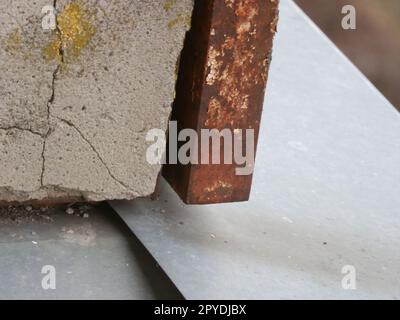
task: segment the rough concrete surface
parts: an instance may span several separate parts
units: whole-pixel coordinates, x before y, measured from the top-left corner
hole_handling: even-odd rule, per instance
[[[50,0],[2,0],[0,4],[0,161],[2,169],[0,173],[0,202],[24,202],[49,200],[62,201],[75,199],[80,200],[98,201],[112,199],[128,199],[153,194],[161,166],[148,165],[145,157],[148,144],[144,139],[148,130],[154,128],[166,129],[174,95],[177,63],[183,46],[185,32],[189,29],[193,0],[138,1],[122,0],[115,1],[97,0],[78,1],[64,0],[55,1],[57,16],[57,29],[45,31],[42,27],[42,7],[53,4]]]

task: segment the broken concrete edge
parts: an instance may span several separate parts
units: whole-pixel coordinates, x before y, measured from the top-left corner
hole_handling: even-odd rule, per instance
[[[103,201],[103,195],[94,192],[82,191],[60,187],[56,185],[43,184],[43,178],[46,168],[46,160],[45,156],[47,140],[52,132],[52,127],[49,123],[48,131],[44,134],[27,129],[16,127],[0,128],[0,131],[6,131],[7,133],[22,132],[30,134],[41,139],[42,148],[41,155],[42,167],[40,175],[40,188],[28,191],[18,191],[6,186],[0,187],[0,193],[3,197],[11,199],[10,201],[0,201],[0,206],[20,204],[46,205],[88,201],[93,202],[98,202]],[[125,189],[129,191],[129,187],[115,177],[105,162],[95,148],[79,129],[70,122],[64,119],[57,117],[53,117],[58,121],[64,123],[75,130],[93,151],[96,155],[110,176]],[[48,111],[47,118],[49,122],[53,119],[50,110],[50,105],[53,101],[55,96],[55,82],[61,65],[58,65],[53,73],[52,86],[52,93],[47,106]],[[114,200],[129,200],[139,197],[134,193],[127,193],[119,198]],[[42,193],[46,195],[44,199],[31,199],[33,192],[39,195]]]
[[[274,36],[277,30],[279,0],[251,0],[231,1],[206,0],[196,1],[192,21],[192,28],[187,36],[182,54],[180,69],[177,85],[177,96],[175,100],[171,119],[177,121],[179,130],[188,128],[196,130],[200,134],[200,129],[254,129],[257,144],[263,105]],[[245,201],[249,199],[253,175],[239,176],[234,172],[237,166],[234,162],[232,165],[225,164],[215,165],[178,165],[169,164],[164,166],[163,175],[172,187],[186,204],[208,204]],[[221,150],[222,155],[224,145],[222,141]]]
[[[38,131],[28,128],[16,126],[4,127],[3,130],[7,132],[3,135],[18,135],[31,136],[42,145],[41,150],[41,172],[37,176],[40,177],[40,187],[36,188],[39,183],[23,184],[26,185],[34,185],[30,188],[15,187],[13,184],[5,183],[0,188],[2,199],[6,198],[8,201],[0,201],[0,204],[41,204],[66,203],[82,201],[94,202],[108,200],[129,200],[140,197],[150,196],[154,189],[154,184],[151,192],[149,187],[145,194],[140,194],[131,189],[113,173],[112,169],[108,167],[107,162],[96,148],[91,142],[90,138],[76,125],[71,120],[52,114],[52,105],[55,99],[56,93],[56,83],[60,74],[64,57],[64,52],[61,44],[59,53],[60,57],[58,63],[51,62],[54,68],[52,73],[51,88],[47,102],[47,115],[42,118],[47,118],[47,127],[42,131]],[[111,198],[109,194],[98,192],[97,187],[95,192],[85,191],[85,188],[67,188],[57,184],[44,182],[44,176],[47,168],[46,153],[48,140],[60,124],[66,127],[82,140],[93,153],[108,175],[110,179],[120,186],[121,190],[116,193]],[[176,30],[176,24],[185,24],[187,19],[182,14],[179,10],[192,10],[192,6],[188,4],[193,0],[188,0],[177,3],[174,9],[175,2],[171,3],[168,9],[164,7],[165,11],[172,12],[168,17],[178,16],[173,22],[170,29]],[[181,36],[176,33],[176,36],[170,40],[179,46],[177,50],[176,46],[171,52],[178,51],[182,47],[178,42],[183,43],[183,38],[177,41]],[[53,6],[57,6],[60,2],[66,4],[70,1],[56,0]],[[33,174],[36,181],[36,172],[40,168],[35,168]],[[162,166],[158,166],[157,175],[158,177]],[[174,60],[173,66],[178,65],[178,61]],[[179,34],[183,28],[179,26]],[[171,92],[174,86],[175,80],[171,88]],[[173,78],[173,72],[169,73]],[[12,148],[18,148],[17,144]],[[58,27],[57,32],[61,32]],[[172,99],[167,102],[172,103]]]

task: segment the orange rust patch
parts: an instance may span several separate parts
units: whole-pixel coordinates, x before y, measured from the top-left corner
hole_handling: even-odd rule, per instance
[[[223,42],[217,45],[210,46],[208,54],[208,73],[206,79],[207,86],[218,86],[218,97],[213,97],[210,102],[208,116],[205,122],[206,127],[221,128],[239,123],[245,118],[249,107],[249,91],[254,85],[265,84],[265,78],[259,68],[265,69],[264,61],[255,67],[254,60],[256,53],[256,47],[249,42],[249,35],[254,36],[257,32],[257,22],[259,15],[259,8],[258,1],[252,0],[241,0],[243,1],[230,2],[226,4],[235,11],[236,19],[234,28],[229,35],[223,30],[216,28],[213,29],[213,36],[223,38]],[[215,100],[219,101],[220,110],[215,110]],[[224,34],[218,34],[218,32],[224,32]]]
[[[177,96],[173,111],[172,120],[178,121],[179,128],[190,128],[199,132],[204,128],[221,130],[227,128],[239,132],[249,128],[253,129],[257,141],[269,65],[278,12],[278,0],[196,0],[192,29],[189,33],[183,54],[177,85]],[[206,165],[167,165],[164,169],[164,176],[187,204],[205,204],[248,200],[253,176],[236,176],[237,163],[232,164]],[[223,156],[224,146],[221,142],[221,156]],[[247,147],[244,140],[243,151]]]

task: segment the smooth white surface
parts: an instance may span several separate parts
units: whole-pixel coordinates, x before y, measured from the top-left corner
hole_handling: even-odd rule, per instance
[[[298,298],[317,299],[335,298],[340,299],[400,299],[400,116],[388,102],[310,22],[298,8],[288,1],[281,1],[281,16],[270,75],[251,202],[200,207],[183,205],[163,180],[161,200],[155,201],[143,199],[131,202],[116,202],[112,205],[157,260],[186,298],[216,299],[294,299]],[[344,290],[340,284],[344,275],[340,272],[345,265],[353,265],[357,272],[357,290]]]

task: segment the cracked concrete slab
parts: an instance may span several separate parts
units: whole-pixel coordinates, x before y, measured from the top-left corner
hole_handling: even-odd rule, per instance
[[[5,0],[0,3],[0,158],[2,169],[0,175],[0,202],[54,201],[128,199],[151,195],[154,191],[161,167],[148,164],[145,157],[148,144],[145,140],[146,132],[154,127],[166,130],[174,96],[177,66],[186,31],[190,28],[190,20],[194,0],[137,1],[123,0],[90,0],[82,1],[58,0],[54,1],[57,11],[57,27],[54,31],[42,30],[42,8],[54,2],[47,0]]]

